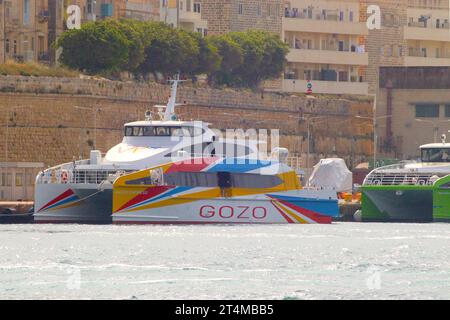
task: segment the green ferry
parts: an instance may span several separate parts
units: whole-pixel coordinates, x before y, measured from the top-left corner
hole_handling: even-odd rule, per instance
[[[362,221],[370,222],[431,222],[435,221],[450,222],[450,143],[445,143],[445,136],[443,136],[442,143],[427,144],[420,147],[421,157],[420,161],[405,161],[398,164],[376,168],[366,177],[362,186],[362,208],[360,213]]]

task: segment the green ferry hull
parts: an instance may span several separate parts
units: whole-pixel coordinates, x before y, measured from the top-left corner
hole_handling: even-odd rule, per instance
[[[364,186],[362,190],[362,206],[361,215],[362,221],[369,222],[433,222],[433,186],[396,186]]]
[[[445,176],[437,181],[434,186],[433,195],[433,216],[435,222],[450,222],[450,190],[449,186],[450,180],[450,176]]]

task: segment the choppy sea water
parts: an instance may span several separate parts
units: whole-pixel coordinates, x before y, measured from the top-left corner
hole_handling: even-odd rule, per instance
[[[226,226],[98,226],[76,225],[0,225],[0,299],[250,299],[367,299],[371,298],[392,299],[450,299],[450,224],[376,224],[336,223],[332,225]]]

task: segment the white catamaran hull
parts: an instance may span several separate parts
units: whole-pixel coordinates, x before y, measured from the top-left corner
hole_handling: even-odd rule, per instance
[[[210,223],[245,224],[275,224],[298,223],[310,224],[319,223],[331,223],[332,217],[338,214],[336,193],[331,190],[299,190],[295,191],[264,195],[227,198],[203,199],[174,198],[167,200],[163,203],[143,206],[141,210],[137,207],[130,209],[126,208],[113,214],[113,223],[118,224],[206,224]]]
[[[112,203],[112,188],[109,186],[100,191],[97,184],[75,184],[67,183],[65,184],[40,184],[35,193],[35,208],[34,221],[40,223],[111,223]]]

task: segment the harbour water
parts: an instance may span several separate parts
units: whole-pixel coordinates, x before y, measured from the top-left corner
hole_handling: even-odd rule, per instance
[[[76,225],[0,225],[0,299],[198,299],[367,299],[371,298],[390,299],[450,299],[450,229],[448,224],[376,224],[336,223],[332,225],[196,226],[98,226]]]

